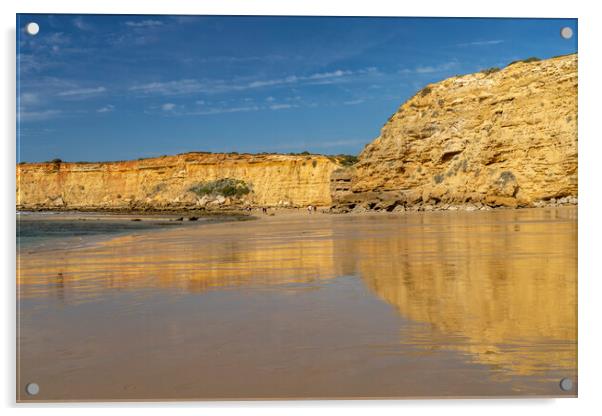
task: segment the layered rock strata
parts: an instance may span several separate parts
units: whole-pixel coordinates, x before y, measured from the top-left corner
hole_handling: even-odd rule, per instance
[[[454,77],[427,86],[402,105],[382,128],[380,136],[362,150],[357,165],[337,174],[351,179],[347,189],[338,188],[333,194],[336,209],[340,211],[375,209],[387,210],[506,207],[529,207],[577,202],[577,54],[539,61],[514,63],[501,70],[493,69],[468,75]]]
[[[336,159],[318,155],[290,155],[268,154],[263,155],[190,153],[179,155],[130,161],[98,163],[67,163],[58,161],[45,163],[19,164],[17,168],[17,208],[22,209],[123,209],[144,208],[157,209],[191,207],[263,206],[331,205],[330,174],[340,167]],[[231,179],[248,186],[249,193],[234,196],[213,194],[202,195],[191,191],[221,179]]]

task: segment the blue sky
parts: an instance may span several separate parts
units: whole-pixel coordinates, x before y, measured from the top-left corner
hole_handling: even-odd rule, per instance
[[[532,56],[545,57],[577,52],[577,38],[566,40],[559,35],[561,27],[568,26],[577,34],[576,19],[472,19],[198,16],[104,15],[17,15],[18,161],[34,162],[59,158],[69,161],[124,160],[194,151],[233,152],[272,152],[357,153],[378,135],[383,123],[405,101],[425,85],[454,75],[468,73]],[[23,29],[30,20],[40,24],[39,35],[31,37]]]

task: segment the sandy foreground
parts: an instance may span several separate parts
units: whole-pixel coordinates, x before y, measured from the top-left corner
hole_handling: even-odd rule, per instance
[[[79,247],[20,253],[18,264],[19,320],[18,394],[20,400],[88,400],[333,398],[510,396],[519,395],[557,396],[576,395],[577,207],[467,212],[417,212],[397,214],[308,214],[306,210],[279,210],[273,216],[254,213],[258,220],[186,225],[178,228],[131,233]],[[576,387],[565,393],[557,388],[561,377],[572,377]],[[40,384],[39,396],[26,396],[24,386],[30,381]]]

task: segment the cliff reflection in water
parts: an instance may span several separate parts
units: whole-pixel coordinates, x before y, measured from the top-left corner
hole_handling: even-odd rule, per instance
[[[368,286],[381,298],[395,307],[404,317],[430,325],[437,332],[425,340],[422,333],[413,342],[427,346],[440,343],[441,347],[454,349],[471,354],[477,362],[500,366],[515,374],[526,375],[553,369],[576,370],[577,304],[577,240],[575,210],[566,212],[532,211],[530,216],[521,211],[508,211],[477,224],[469,215],[447,217],[445,226],[410,228],[407,232],[385,239],[370,239],[359,241],[355,249],[359,254],[356,268]],[[412,342],[412,334],[406,334],[403,342]]]
[[[86,249],[29,254],[20,256],[19,291],[23,299],[55,296],[65,303],[77,303],[101,298],[117,290],[179,290],[194,292],[233,287],[271,287],[277,290],[289,290],[291,286],[343,276],[359,276],[371,292],[395,308],[402,317],[423,325],[401,325],[400,342],[427,349],[446,349],[466,354],[470,361],[489,365],[515,375],[526,375],[561,370],[574,376],[576,372],[577,292],[577,210],[573,208],[461,213],[417,213],[402,215],[293,217],[232,224],[222,224],[122,237]]]
[[[334,259],[334,244],[330,230],[318,230],[306,231],[294,238],[281,229],[273,235],[264,223],[247,222],[243,224],[234,223],[219,227],[207,226],[131,236],[119,237],[87,249],[61,251],[21,256],[19,270],[20,296],[24,298],[47,295],[59,289],[63,298],[69,297],[72,302],[92,300],[111,290],[126,290],[160,288],[178,289],[190,292],[200,292],[212,289],[245,285],[279,285],[293,283],[305,283],[320,279],[336,277]],[[241,236],[241,227],[248,231]]]

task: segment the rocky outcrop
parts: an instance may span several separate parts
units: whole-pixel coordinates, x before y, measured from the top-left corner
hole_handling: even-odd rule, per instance
[[[352,192],[351,188],[353,176],[354,171],[352,167],[342,167],[332,172],[330,180],[330,189],[331,195],[333,200],[340,200],[346,197]]]
[[[57,162],[22,164],[17,165],[17,208],[24,209],[157,209],[193,207],[216,208],[238,206],[280,206],[331,205],[330,174],[340,167],[337,159],[318,155],[232,154],[186,153],[178,155],[132,161],[97,163],[73,163]],[[234,184],[245,187],[245,192],[221,194],[207,191],[211,184],[219,183],[221,179],[231,179]]]
[[[359,156],[359,162],[347,174],[352,176],[350,191],[334,194],[338,210],[363,209],[382,209],[386,210],[456,208],[527,207],[559,203],[576,203],[577,191],[577,54],[542,61],[514,63],[501,70],[493,69],[473,74],[453,77],[427,86],[401,106],[382,128],[380,136],[366,147]]]

